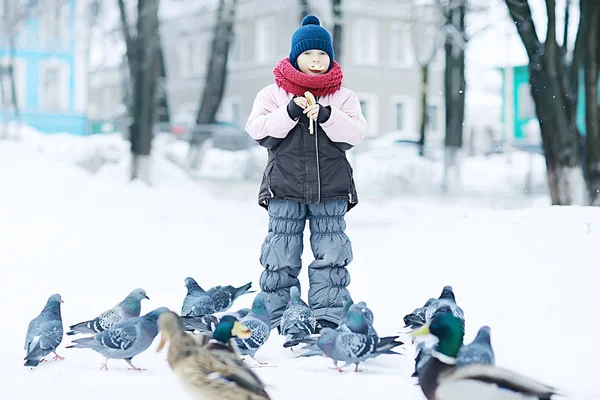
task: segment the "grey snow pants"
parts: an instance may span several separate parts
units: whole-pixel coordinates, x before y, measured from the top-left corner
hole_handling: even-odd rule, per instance
[[[350,282],[350,276],[346,268],[353,258],[351,243],[345,232],[346,226],[344,219],[347,208],[347,200],[341,199],[317,204],[304,204],[288,200],[271,200],[268,205],[269,223],[268,233],[261,249],[260,262],[264,269],[260,278],[261,290],[269,294],[268,308],[270,313],[272,329],[278,325],[289,300],[289,291],[292,285],[300,288],[300,283],[297,278],[302,268],[303,235],[307,218],[311,231],[310,242],[315,260],[308,266],[310,287],[308,294],[308,303],[317,320],[326,320],[338,324],[341,318],[342,300],[351,298],[347,288]]]

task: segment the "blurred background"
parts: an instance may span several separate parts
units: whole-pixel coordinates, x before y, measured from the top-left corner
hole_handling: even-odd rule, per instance
[[[361,198],[415,197],[429,200],[460,201],[502,208],[536,204],[562,204],[599,205],[600,179],[600,139],[598,133],[598,64],[600,52],[597,5],[591,0],[171,0],[1,0],[0,5],[0,88],[2,105],[0,139],[30,143],[41,152],[94,174],[141,181],[153,187],[171,179],[165,168],[182,170],[190,180],[229,187],[236,185],[254,197],[268,155],[243,130],[257,92],[273,81],[272,69],[278,60],[289,55],[290,38],[306,14],[316,14],[333,36],[336,58],[344,70],[344,85],[357,93],[370,128],[368,139],[349,152]]]

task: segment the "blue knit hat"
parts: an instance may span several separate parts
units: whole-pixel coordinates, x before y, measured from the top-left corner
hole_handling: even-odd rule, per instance
[[[334,58],[334,53],[331,36],[325,28],[321,27],[319,19],[313,15],[308,15],[303,18],[300,28],[296,30],[291,39],[291,50],[289,55],[290,63],[298,70],[297,60],[298,56],[307,50],[316,49],[326,52],[330,58],[329,70],[333,64]]]

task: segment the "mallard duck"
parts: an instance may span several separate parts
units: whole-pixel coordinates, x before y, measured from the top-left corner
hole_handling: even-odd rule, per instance
[[[185,332],[183,323],[176,313],[169,312],[159,318],[159,328],[161,332],[161,338],[157,351],[161,351],[166,343],[170,341],[168,352],[168,361],[169,365],[185,388],[196,398],[201,399],[246,400],[270,399],[260,379],[241,360],[232,342],[232,337],[249,338],[251,334],[250,330],[244,326],[234,316],[224,316],[216,327],[210,339],[205,334],[197,338]]]
[[[536,399],[545,400],[551,399],[553,394],[558,394],[556,389],[514,372],[491,365],[477,364],[461,367],[457,367],[457,355],[462,345],[463,333],[463,321],[449,312],[437,316],[421,328],[412,332],[415,337],[430,334],[438,338],[438,342],[431,352],[431,358],[423,368],[419,375],[419,385],[428,400],[453,400],[457,399],[466,400],[474,399],[499,400],[532,400]]]

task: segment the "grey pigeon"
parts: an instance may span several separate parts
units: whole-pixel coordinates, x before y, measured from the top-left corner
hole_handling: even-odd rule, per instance
[[[216,316],[208,314],[210,315],[194,315],[184,316],[180,317],[181,321],[184,325],[185,331],[191,332],[196,331],[202,333],[213,332],[215,327],[217,326],[220,320]]]
[[[227,315],[231,315],[235,317],[239,320],[240,320],[250,313],[251,309],[249,308],[242,308],[235,312],[231,313],[232,312],[225,314]]]
[[[252,333],[251,337],[246,339],[234,338],[235,341],[242,355],[249,356],[254,358],[255,354],[267,340],[270,334],[271,329],[269,312],[266,305],[268,298],[266,293],[260,291],[256,296],[252,304],[251,311],[243,318],[240,321],[243,325],[250,329]]]
[[[248,290],[252,287],[252,282],[250,282],[238,288],[236,288],[230,285],[228,286],[217,286],[212,288],[207,291],[207,294],[213,299],[216,312],[223,312],[228,310],[232,305],[235,300],[242,295],[256,292]]]
[[[425,318],[427,323],[431,321],[434,315],[439,315],[439,309],[445,306],[449,307],[451,311],[452,315],[458,318],[462,321],[463,333],[464,335],[464,326],[465,322],[464,313],[462,309],[457,305],[455,297],[453,290],[451,286],[445,286],[439,298],[430,303],[426,310],[425,314]]]
[[[66,335],[85,334],[93,334],[98,333],[110,328],[116,324],[131,318],[138,317],[141,312],[141,300],[145,299],[149,299],[145,290],[138,288],[130,292],[128,296],[114,307],[101,313],[99,316],[91,320],[78,323],[69,327],[70,331]]]
[[[124,359],[134,370],[141,371],[142,369],[134,366],[131,362],[132,358],[146,350],[152,343],[158,333],[157,321],[159,316],[169,309],[162,307],[152,311],[145,315],[127,320],[116,325],[109,329],[99,333],[92,337],[82,338],[73,341],[73,345],[66,348],[88,348],[93,350],[107,358],[101,368],[108,370],[107,363],[109,359]]]
[[[369,309],[364,301],[362,301],[356,304],[369,322],[371,324],[375,323],[374,322],[374,316],[373,311]]]
[[[184,299],[181,314],[182,316],[197,315],[208,315],[216,312],[214,300],[209,296],[207,292],[203,290],[193,278],[189,277],[185,279],[185,283],[187,290],[187,294]]]
[[[341,331],[345,330],[350,332],[363,334],[374,338],[377,342],[379,338],[371,322],[367,317],[368,313],[365,312],[365,307],[361,307],[361,302],[350,306],[346,316],[346,320],[341,323],[337,330]],[[371,319],[373,316],[371,312]]]
[[[457,356],[457,366],[463,366],[473,364],[486,364],[495,365],[495,358],[491,342],[490,333],[491,329],[487,326],[483,326],[479,330],[473,342],[468,345],[461,347]]]
[[[286,337],[285,341],[283,345],[286,348],[295,346],[301,343],[300,340],[315,333],[316,325],[316,320],[311,309],[307,305],[301,298],[299,290],[295,285],[290,288],[290,300],[282,316],[280,324],[280,333]]]
[[[222,319],[210,314],[208,315],[196,315],[184,316],[180,317],[184,325],[185,330],[189,332],[197,331],[201,333],[213,332],[215,328]],[[234,316],[236,320],[240,320],[248,314],[251,310],[248,308],[243,308],[237,311],[227,313],[224,315]]]
[[[329,328],[323,328],[320,333],[320,337],[316,341],[317,350],[313,348],[309,351],[297,357],[308,357],[316,355],[323,355],[332,359],[336,370],[342,372],[345,367],[351,364],[356,364],[355,372],[358,372],[358,364],[382,354],[400,354],[390,350],[404,343],[395,340],[400,336],[393,336],[381,338],[378,343],[375,338],[363,334],[344,331],[339,331]],[[346,363],[341,368],[337,366],[340,361]]]
[[[55,360],[64,358],[55,353],[63,338],[63,326],[61,314],[61,303],[63,303],[60,294],[55,294],[50,296],[44,308],[39,315],[30,322],[27,330],[25,344],[24,348],[26,353],[24,366],[33,367],[38,366],[45,356],[51,353],[55,355]]]
[[[416,309],[411,313],[406,315],[403,319],[405,324],[405,328],[409,327],[413,329],[419,328],[426,324],[426,320],[425,315],[428,308],[435,299],[431,297],[425,304],[424,306]]]

